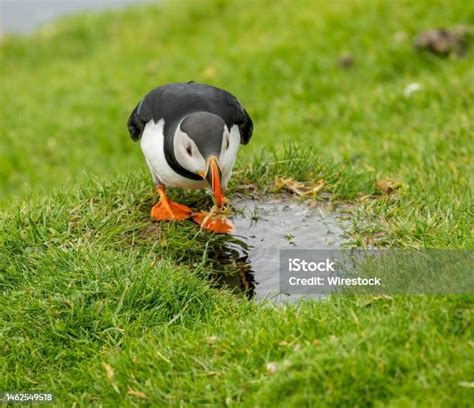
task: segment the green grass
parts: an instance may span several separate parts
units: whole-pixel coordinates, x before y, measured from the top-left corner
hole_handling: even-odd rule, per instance
[[[472,299],[465,297],[335,297],[327,301],[290,306],[257,305],[222,290],[211,288],[206,278],[214,268],[203,249],[213,247],[220,238],[201,232],[192,224],[162,224],[149,229],[148,209],[154,197],[143,172],[139,177],[119,178],[40,198],[26,204],[5,221],[0,231],[1,286],[4,296],[0,299],[1,339],[4,357],[0,373],[1,389],[53,391],[63,406],[74,403],[114,405],[157,404],[221,405],[240,402],[245,406],[282,405],[286,406],[317,405],[346,406],[386,405],[403,406],[407,404],[432,406],[461,405],[468,401],[470,389],[458,385],[471,380],[473,365],[469,357],[472,352]],[[183,194],[179,198],[192,205],[200,205],[201,195],[190,197]],[[280,369],[273,375],[268,375],[266,365],[275,361]],[[368,178],[361,186],[361,193],[369,194],[373,185]],[[334,190],[333,199],[349,198],[351,192]],[[329,178],[334,170],[314,163]],[[107,378],[105,363],[114,371],[114,378]],[[142,392],[145,398],[128,394],[129,390]],[[271,184],[261,184],[261,190],[271,189]],[[246,180],[244,170],[238,180]],[[269,180],[279,173],[274,169]]]
[[[255,120],[254,139],[241,155],[230,193],[249,194],[246,185],[255,184],[260,195],[275,193],[275,177],[289,177],[306,182],[324,179],[326,184],[317,200],[352,204],[351,238],[354,245],[474,249],[474,207],[472,202],[474,89],[473,50],[464,58],[441,58],[412,51],[411,39],[420,29],[474,23],[474,8],[471,1],[442,2],[366,1],[325,2],[201,1],[132,8],[107,14],[72,17],[53,24],[26,38],[6,37],[0,46],[0,193],[4,203],[0,205],[0,391],[49,391],[56,394],[58,406],[161,406],[241,405],[246,406],[468,406],[473,397],[472,330],[472,296],[333,297],[324,302],[287,305],[256,304],[210,285],[207,278],[215,266],[205,252],[221,238],[199,232],[194,224],[150,224],[149,209],[156,199],[138,146],[130,141],[125,125],[129,112],[145,92],[161,83],[194,79],[225,87],[237,94]],[[375,182],[386,177],[403,183],[396,195],[380,194]],[[174,191],[175,196],[194,207],[209,205],[202,194]],[[343,51],[353,53],[356,65],[344,71],[336,63]],[[423,89],[407,99],[402,90],[410,83],[419,82]],[[269,375],[266,365],[275,361],[278,371]]]

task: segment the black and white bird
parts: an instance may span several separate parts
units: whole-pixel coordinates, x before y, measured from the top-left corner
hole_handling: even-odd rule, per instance
[[[128,128],[133,141],[141,140],[141,148],[161,200],[151,210],[152,217],[157,220],[184,220],[191,216],[192,210],[186,206],[172,201],[166,196],[166,187],[178,187],[192,189],[209,188],[219,208],[223,202],[223,193],[230,178],[240,144],[247,144],[252,136],[253,126],[251,118],[235,96],[223,89],[200,83],[189,82],[167,84],[154,89],[141,100],[132,112],[128,121]]]

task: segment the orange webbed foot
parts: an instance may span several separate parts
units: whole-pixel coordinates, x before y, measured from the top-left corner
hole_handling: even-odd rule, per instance
[[[166,220],[170,221],[174,220],[178,221],[182,221],[190,218],[192,214],[192,210],[186,206],[169,200],[166,204],[162,201],[158,202],[151,210],[151,217],[158,221],[162,221]]]
[[[229,219],[224,216],[220,215],[214,215],[212,209],[210,213],[202,211],[197,213],[193,213],[192,217],[195,222],[200,225],[202,229],[205,229],[212,232],[222,234],[230,234],[235,231],[235,227],[233,223]]]
[[[154,205],[151,211],[151,217],[158,221],[182,221],[190,218],[192,214],[192,210],[188,207],[182,204],[177,203],[169,199],[166,194],[165,188],[160,186],[156,188],[160,196],[160,201]]]

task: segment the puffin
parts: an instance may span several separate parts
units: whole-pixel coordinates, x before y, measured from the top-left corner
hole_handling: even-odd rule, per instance
[[[187,189],[208,189],[218,210],[227,203],[224,193],[230,178],[240,145],[246,145],[250,141],[253,131],[253,121],[245,109],[234,95],[227,91],[214,86],[192,81],[184,83],[172,83],[160,86],[152,90],[141,99],[131,113],[127,124],[132,141],[139,141],[146,162],[150,170],[159,200],[151,209],[151,217],[157,221],[181,221],[191,218],[203,228],[218,233],[229,233],[233,228],[232,223],[224,217],[212,220],[209,213],[201,212],[197,213],[185,205],[173,201],[167,196],[166,187],[175,187]]]

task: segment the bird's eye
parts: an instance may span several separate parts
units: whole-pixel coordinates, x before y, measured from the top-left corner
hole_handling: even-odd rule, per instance
[[[226,150],[228,150],[230,143],[228,136],[226,139]]]
[[[192,156],[192,150],[191,145],[187,145],[186,150],[187,154],[190,156]]]

